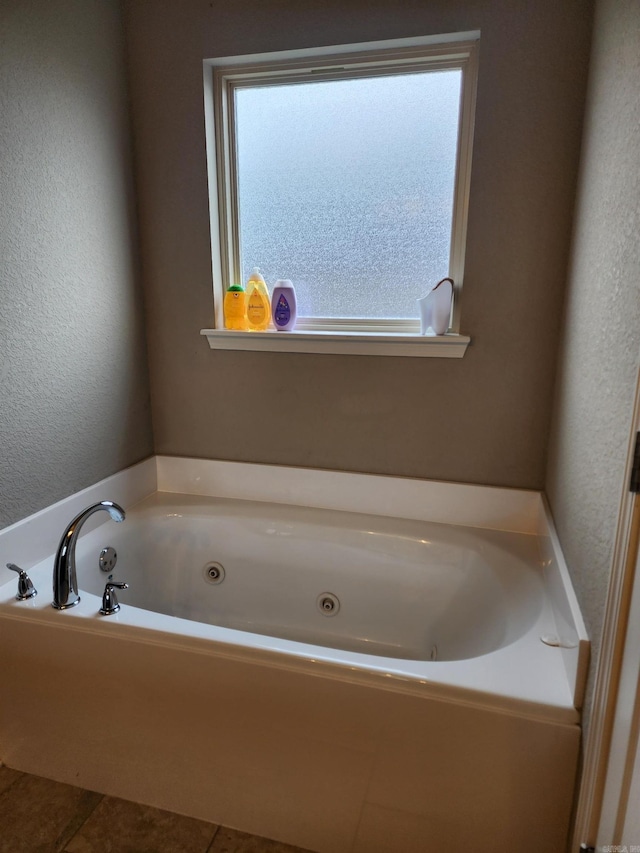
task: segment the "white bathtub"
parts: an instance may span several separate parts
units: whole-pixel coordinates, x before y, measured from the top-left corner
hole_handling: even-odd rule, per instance
[[[10,766],[189,814],[327,853],[405,853],[448,849],[564,851],[579,743],[579,705],[586,641],[551,531],[540,528],[540,504],[535,521],[501,524],[506,530],[461,525],[356,512],[317,507],[249,500],[248,468],[255,484],[265,472],[257,466],[237,466],[234,475],[242,501],[225,485],[218,496],[156,492],[128,509],[125,524],[106,522],[80,536],[77,554],[81,604],[63,613],[50,608],[52,557],[33,561],[28,570],[40,594],[26,603],[14,601],[14,582],[0,586],[0,658],[7,701],[0,703],[0,757]],[[104,546],[113,546],[119,557],[112,578],[130,583],[119,595],[122,610],[109,618],[97,615],[107,574],[97,564]],[[403,481],[371,477],[366,489],[395,490],[397,507],[403,505]],[[12,530],[0,536],[1,560],[21,563],[21,554],[4,551],[20,542]],[[198,477],[192,491],[215,491]],[[211,566],[225,577],[212,584]],[[519,493],[505,493],[504,508]],[[485,490],[492,502],[500,490]]]

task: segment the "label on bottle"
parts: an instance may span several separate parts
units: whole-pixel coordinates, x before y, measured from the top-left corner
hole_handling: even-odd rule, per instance
[[[268,312],[268,302],[262,294],[258,290],[254,290],[249,299],[247,310],[247,318],[250,324],[256,326],[262,325],[267,320]]]
[[[225,298],[225,314],[228,319],[240,319],[244,318],[245,310],[245,293],[241,291],[229,291]]]
[[[279,326],[284,326],[289,323],[291,316],[291,311],[290,306],[284,294],[282,292],[279,296],[274,314],[274,322]]]

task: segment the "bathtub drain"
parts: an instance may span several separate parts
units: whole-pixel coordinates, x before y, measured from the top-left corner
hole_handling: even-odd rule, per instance
[[[322,615],[327,616],[335,616],[338,612],[340,608],[340,603],[338,598],[333,593],[325,592],[319,595],[317,599],[317,606]]]

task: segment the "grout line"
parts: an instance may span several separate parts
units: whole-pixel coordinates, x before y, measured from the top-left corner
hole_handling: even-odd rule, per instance
[[[59,834],[55,841],[56,847],[55,849],[56,853],[64,853],[68,845],[76,836],[94,813],[97,808],[102,802],[105,795],[99,794],[99,792],[90,791],[86,789],[82,789],[83,795],[88,794],[99,795],[98,799],[85,817],[75,830],[69,837],[65,838],[65,833],[69,826],[71,821],[67,824]]]
[[[219,824],[215,824],[216,827],[214,831],[213,835],[205,853],[212,853],[212,850],[215,839],[221,827]]]
[[[17,782],[26,775],[29,775],[21,771],[13,771],[21,774],[11,782],[9,786],[0,793],[0,798],[1,798],[10,791]],[[0,764],[0,767],[6,765]],[[12,769],[11,767],[6,769]]]
[[[354,850],[358,841],[359,833],[363,818],[364,807],[368,804],[368,797],[372,782],[373,777],[376,770],[376,766],[380,749],[381,738],[379,731],[375,749],[369,756],[371,762],[368,777],[364,789],[359,811],[358,817],[353,835],[352,842],[350,846],[350,851]]]

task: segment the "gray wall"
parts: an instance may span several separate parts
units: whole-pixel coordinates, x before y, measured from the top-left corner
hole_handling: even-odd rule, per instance
[[[288,464],[534,488],[542,486],[577,167],[591,24],[589,0],[405,0],[246,0],[236,3],[196,0],[128,0],[126,8],[147,313],[155,443],[159,453]],[[199,330],[213,323],[201,60],[207,57],[478,29],[482,34],[462,328],[474,341],[461,361],[210,351]]]
[[[623,481],[640,360],[640,85],[640,4],[635,0],[598,0],[597,6],[575,224],[551,438],[546,489],[569,568],[593,644],[593,659],[597,662],[621,494],[626,485]]]
[[[145,338],[137,257],[129,124],[121,12],[118,0],[3,0],[0,6],[0,414],[0,526],[7,525],[152,453],[152,444]]]

